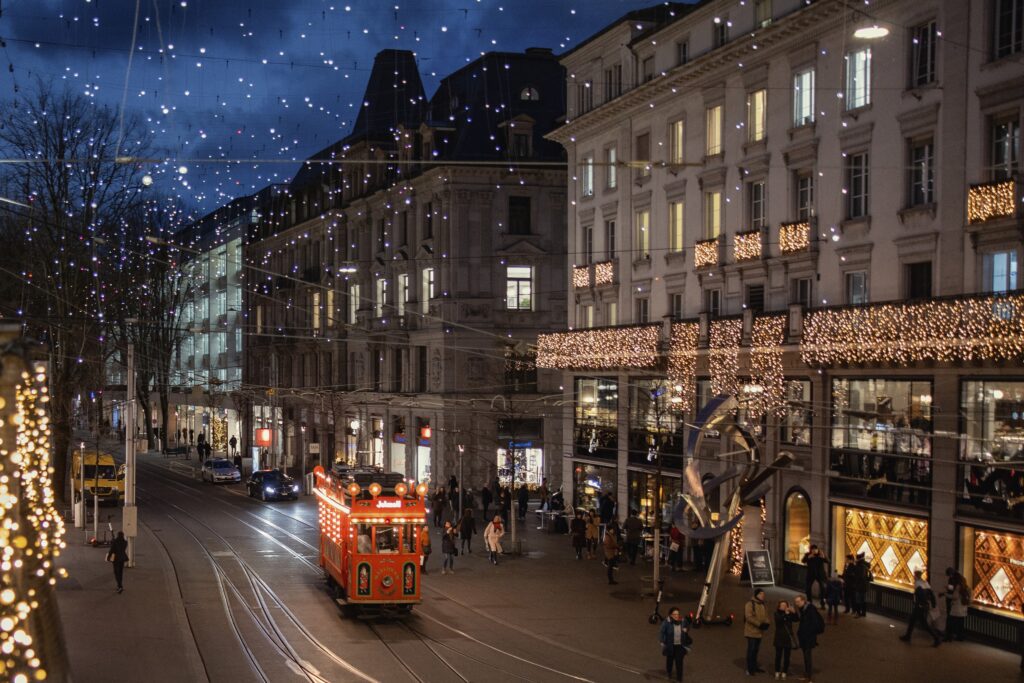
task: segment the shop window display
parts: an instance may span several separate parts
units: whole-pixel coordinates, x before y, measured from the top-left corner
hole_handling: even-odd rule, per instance
[[[575,386],[575,401],[574,426],[576,455],[617,460],[618,438],[617,424],[618,418],[618,382],[613,378],[577,378]]]
[[[785,507],[786,521],[784,542],[785,546],[785,561],[793,563],[801,563],[810,546],[810,506],[807,497],[802,493],[798,491],[792,493],[787,497]]]
[[[781,426],[780,438],[782,443],[798,446],[810,446],[811,442],[812,417],[811,384],[808,380],[790,380],[785,383],[785,403]]]
[[[962,489],[960,504],[973,507],[972,512],[981,512],[1005,518],[1024,519],[1024,382],[984,380],[963,382],[961,401],[962,429],[960,448]]]
[[[578,462],[574,465],[574,482],[573,499],[575,508],[585,510],[597,510],[600,496],[606,493],[615,493],[617,489],[617,469],[613,467],[607,467]]]
[[[655,520],[655,497],[657,482],[657,475],[650,472],[628,471],[629,507],[638,511],[640,517],[646,525],[652,525]],[[677,476],[662,475],[660,498],[661,508],[661,518],[664,523],[671,520],[672,511],[681,494],[681,479]]]
[[[1024,554],[1024,536],[1001,531],[989,530],[963,526],[961,530],[961,569],[971,588],[973,601],[976,606],[1019,619],[1024,602],[1024,563],[1020,562]]]
[[[846,555],[863,553],[870,566],[876,583],[910,591],[914,586],[913,572],[918,569],[928,570],[928,522],[923,519],[890,514],[837,505],[834,509],[835,538],[836,542],[832,560],[838,566]]]

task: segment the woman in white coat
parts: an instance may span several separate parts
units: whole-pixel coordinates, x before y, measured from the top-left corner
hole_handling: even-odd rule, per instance
[[[500,540],[505,533],[503,527],[502,520],[500,515],[496,515],[490,523],[486,527],[484,533],[484,540],[489,552],[489,559],[492,564],[497,564],[497,557],[502,551]]]

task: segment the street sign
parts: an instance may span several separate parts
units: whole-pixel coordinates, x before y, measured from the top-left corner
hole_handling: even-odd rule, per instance
[[[749,578],[752,586],[775,585],[769,550],[750,550],[745,552]]]
[[[314,455],[320,455],[320,443],[311,443],[307,445],[309,454]]]

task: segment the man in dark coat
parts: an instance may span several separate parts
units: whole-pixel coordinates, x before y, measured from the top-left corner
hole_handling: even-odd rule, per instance
[[[129,558],[127,552],[128,544],[123,531],[119,531],[115,539],[112,541],[108,555],[108,559],[112,562],[116,585],[116,593],[123,593],[123,578],[124,568]]]
[[[942,642],[941,635],[930,623],[928,617],[930,611],[936,607],[935,595],[930,586],[923,578],[923,571],[919,569],[914,571],[915,585],[912,610],[905,634],[899,637],[905,642],[909,642],[915,627],[918,623],[933,637],[933,646],[938,647]]]
[[[614,519],[615,501],[613,494],[609,492],[600,499],[599,508],[599,516],[602,524],[608,524]]]
[[[803,556],[803,561],[806,566],[805,591],[808,600],[813,601],[813,587],[817,583],[822,608],[824,608],[825,598],[825,588],[828,575],[829,562],[817,545],[811,545],[808,552]]]
[[[819,612],[810,601],[801,595],[797,595],[794,600],[797,611],[797,616],[799,623],[797,630],[797,642],[802,651],[804,660],[805,680],[809,683],[812,677],[813,665],[812,656],[813,650],[817,645],[817,638],[824,630],[824,622]]]
[[[854,596],[854,609],[857,617],[866,617],[866,594],[868,589],[868,585],[872,580],[872,574],[870,569],[870,565],[866,559],[864,553],[858,553],[854,574],[855,581]]]
[[[524,521],[528,510],[529,490],[526,483],[523,483],[518,490],[517,494],[518,514],[518,518],[520,521]]]
[[[483,519],[486,520],[490,519],[488,511],[493,499],[491,489],[485,484],[481,491],[481,499],[483,511]]]

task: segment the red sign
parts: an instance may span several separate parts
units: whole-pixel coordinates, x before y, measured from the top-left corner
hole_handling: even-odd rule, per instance
[[[268,447],[272,446],[273,440],[273,430],[268,428],[256,429],[255,441],[257,446],[262,447]]]

